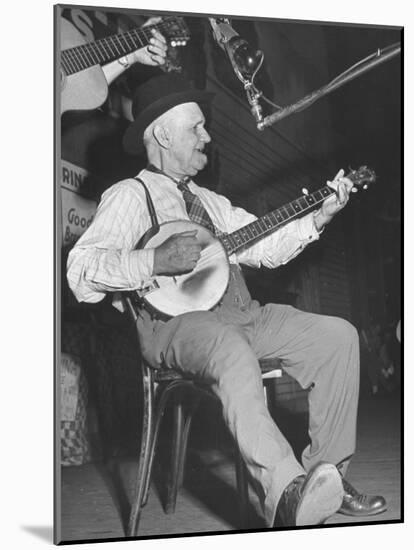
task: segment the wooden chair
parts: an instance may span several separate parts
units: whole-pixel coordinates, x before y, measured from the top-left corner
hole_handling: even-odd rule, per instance
[[[167,514],[174,513],[176,505],[178,491],[183,481],[188,437],[194,413],[201,398],[205,396],[216,398],[209,386],[195,382],[192,378],[167,368],[154,369],[141,360],[140,371],[142,376],[143,394],[143,409],[141,443],[139,460],[134,493],[127,530],[127,537],[137,536],[141,512],[148,500],[154,458],[161,423],[167,404],[171,401],[173,408],[173,424],[171,469],[164,509]],[[245,519],[248,506],[248,490],[247,473],[241,455],[237,451],[236,466],[236,476],[239,499],[239,509],[241,516]],[[281,377],[282,373],[278,360],[261,362],[262,376],[264,383],[265,397],[267,401],[266,381]],[[138,315],[133,302],[129,297],[125,297],[124,302],[128,312],[137,330],[138,342],[140,337],[137,327]]]

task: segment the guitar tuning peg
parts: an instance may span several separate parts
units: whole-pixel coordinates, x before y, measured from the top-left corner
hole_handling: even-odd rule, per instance
[[[172,40],[171,42],[171,46],[174,47],[176,47],[177,44],[175,40]]]

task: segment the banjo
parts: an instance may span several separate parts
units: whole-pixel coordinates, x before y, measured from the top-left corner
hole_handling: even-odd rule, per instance
[[[228,286],[230,273],[229,256],[251,246],[302,214],[312,210],[336,191],[327,185],[312,193],[305,195],[259,218],[234,232],[217,237],[204,227],[189,220],[175,220],[161,224],[157,233],[149,237],[142,248],[155,248],[175,233],[186,231],[197,230],[197,239],[201,247],[201,256],[194,269],[190,272],[174,276],[156,276],[145,288],[135,291],[140,302],[148,310],[162,317],[173,317],[189,312],[211,310],[220,302]],[[356,170],[352,170],[345,176],[353,182],[355,188],[367,189],[369,184],[376,180],[375,171],[363,166]]]

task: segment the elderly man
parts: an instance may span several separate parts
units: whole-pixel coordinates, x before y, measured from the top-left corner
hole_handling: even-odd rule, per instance
[[[320,524],[337,511],[356,516],[377,514],[387,509],[383,497],[361,495],[342,478],[355,449],[356,420],[359,383],[359,353],[357,332],[349,323],[341,319],[302,312],[290,306],[271,304],[261,307],[248,293],[239,265],[276,267],[289,261],[319,236],[324,227],[347,202],[352,183],[340,173],[334,182],[336,193],[326,200],[318,211],[291,222],[276,232],[238,254],[230,255],[230,282],[220,303],[210,311],[190,311],[166,320],[141,308],[142,354],[153,367],[164,365],[208,382],[221,401],[225,420],[239,447],[260,498],[267,526]],[[198,186],[191,179],[208,163],[204,148],[211,139],[205,127],[204,107],[212,100],[212,94],[193,89],[181,76],[168,74],[152,79],[139,88],[133,102],[133,120],[124,137],[124,146],[127,152],[138,155],[145,148],[149,164],[137,177],[118,182],[104,193],[93,222],[70,253],[68,264],[68,281],[78,301],[98,302],[109,292],[139,290],[159,275],[175,276],[193,271],[199,261],[201,248],[196,231],[178,232],[154,247],[136,248],[137,244],[152,227],[150,209],[154,210],[158,223],[190,218],[207,227],[218,236],[232,232],[256,219],[252,214],[233,206],[225,197]],[[283,368],[304,388],[309,388],[309,445],[304,449],[301,462],[297,461],[289,444],[271,417],[264,401],[259,358],[281,358]]]

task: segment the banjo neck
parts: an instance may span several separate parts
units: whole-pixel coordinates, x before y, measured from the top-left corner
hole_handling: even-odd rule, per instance
[[[309,194],[305,194],[281,207],[270,212],[241,228],[229,234],[220,236],[220,240],[225,248],[228,256],[252,245],[263,238],[271,234],[289,222],[307,212],[311,211],[320,204],[327,198],[335,193],[334,189],[327,185]],[[351,170],[345,177],[351,180],[355,187],[361,187],[365,190],[376,178],[375,172],[364,166],[356,170]]]
[[[219,237],[229,255],[240,251],[244,248],[251,246],[258,241],[274,232],[289,222],[303,214],[312,210],[335,192],[332,188],[326,186],[316,191],[294,200],[277,209],[272,211],[243,227],[229,234]]]

